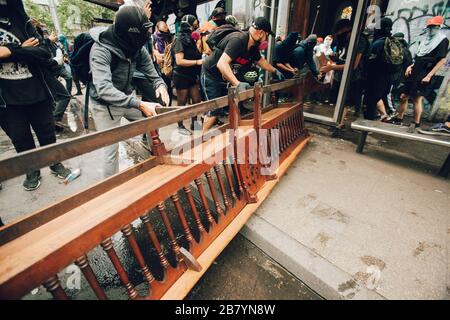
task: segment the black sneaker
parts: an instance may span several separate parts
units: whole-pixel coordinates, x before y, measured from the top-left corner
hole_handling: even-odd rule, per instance
[[[178,132],[183,135],[190,136],[192,135],[192,132],[189,130],[183,125],[184,126],[179,126],[178,128]]]
[[[60,163],[59,163],[52,166],[50,166],[50,169],[51,173],[60,179],[64,179],[68,177],[67,176],[71,174],[71,170],[70,170],[66,168]]]
[[[402,119],[397,116],[393,116],[395,117],[392,117],[386,121],[383,122],[388,123],[396,125],[401,125],[399,126],[403,125],[403,119]]]
[[[41,179],[40,170],[36,170],[31,172],[26,175],[26,178],[23,184],[24,189],[27,191],[33,191],[39,188],[41,184],[40,179]]]

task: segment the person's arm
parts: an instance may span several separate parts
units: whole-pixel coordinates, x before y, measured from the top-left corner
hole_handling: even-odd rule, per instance
[[[258,66],[264,70],[270,72],[270,73],[274,73],[278,70],[270,64],[264,57],[261,57],[257,63]]]
[[[230,66],[233,60],[232,59],[227,53],[223,53],[217,64],[217,67],[220,72],[225,80],[226,80],[233,86],[237,86],[239,83],[239,81],[234,74]]]
[[[127,95],[115,87],[112,81],[112,73],[111,69],[112,59],[112,54],[108,49],[102,48],[96,44],[94,44],[90,55],[90,64],[92,75],[92,82],[101,100],[102,100],[108,104],[119,107],[130,108],[139,108],[141,101],[132,95]]]
[[[12,53],[10,49],[8,47],[4,46],[0,46],[0,59],[6,59],[10,58]]]
[[[280,69],[284,70],[284,71],[293,73],[296,71],[291,67],[289,67],[288,64],[278,63],[275,65]]]
[[[433,77],[434,77],[439,70],[444,66],[446,62],[446,58],[444,58],[440,60],[430,72],[422,81],[424,83],[430,83],[432,78]]]
[[[2,46],[0,58],[3,60],[7,59],[7,62],[17,62],[21,61],[30,64],[44,64],[47,60],[51,59],[51,54],[47,47],[42,44],[37,38],[30,38],[21,45],[15,44],[9,44]]]
[[[175,57],[176,59],[176,63],[178,66],[185,67],[199,66],[202,65],[202,60],[188,60],[184,58],[184,52],[178,52],[180,53],[176,53]]]

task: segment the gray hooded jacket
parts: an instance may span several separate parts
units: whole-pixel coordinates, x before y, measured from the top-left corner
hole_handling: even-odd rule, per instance
[[[122,51],[118,47],[104,39],[100,39],[100,34],[108,28],[104,27],[98,27],[90,30],[90,34],[95,41],[90,53],[90,68],[92,73],[93,85],[90,90],[90,97],[102,105],[129,108],[138,108],[140,104],[140,100],[132,94],[134,89],[132,82],[132,78],[135,71],[140,71],[152,83],[155,90],[161,86],[166,87],[165,83],[158,74],[148,53],[143,47],[133,59],[127,59]]]

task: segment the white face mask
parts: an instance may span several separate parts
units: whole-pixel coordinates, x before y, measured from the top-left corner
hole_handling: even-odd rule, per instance
[[[332,45],[333,41],[332,39],[328,38],[327,37],[324,41],[324,44],[328,47],[330,47]]]

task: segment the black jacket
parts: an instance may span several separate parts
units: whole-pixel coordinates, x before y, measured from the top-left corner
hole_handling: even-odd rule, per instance
[[[50,101],[54,101],[51,91],[48,84],[49,80],[52,75],[49,69],[57,62],[51,59],[51,54],[47,47],[44,45],[43,40],[34,27],[24,10],[21,1],[9,1],[9,6],[11,2],[14,7],[10,8],[8,7],[8,14],[18,26],[23,26],[20,31],[28,38],[34,37],[40,40],[40,44],[36,47],[29,47],[23,48],[17,44],[11,43],[3,44],[11,50],[11,57],[4,59],[0,59],[0,63],[13,62],[22,62],[26,63],[31,74],[39,80],[38,82],[42,84],[43,88],[42,88]],[[0,105],[3,100],[0,91]]]

